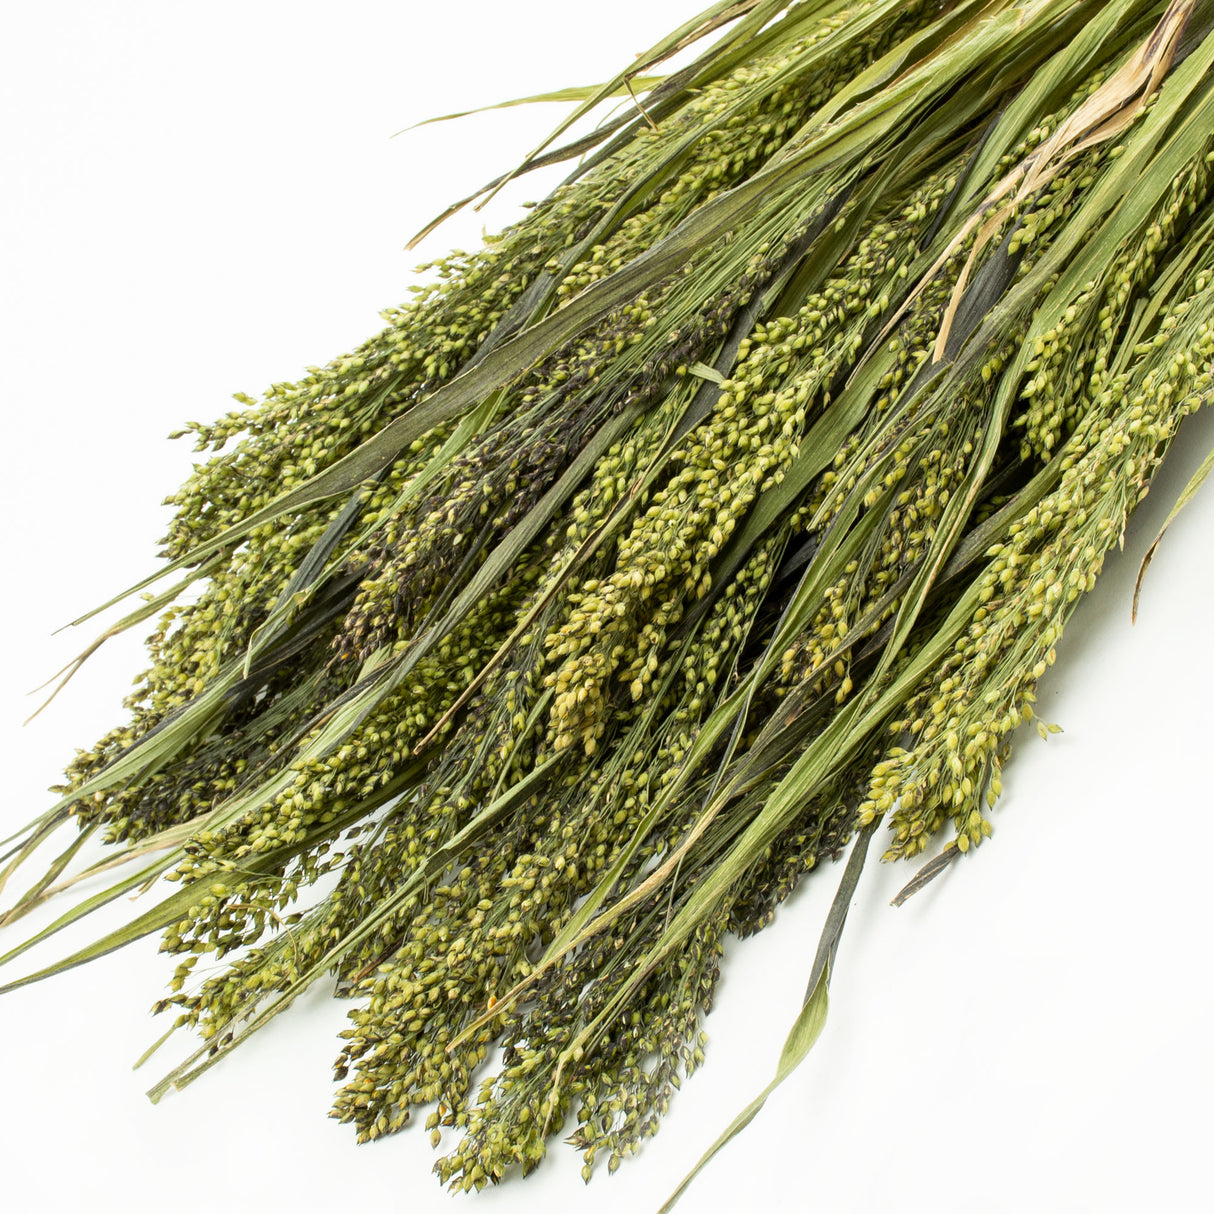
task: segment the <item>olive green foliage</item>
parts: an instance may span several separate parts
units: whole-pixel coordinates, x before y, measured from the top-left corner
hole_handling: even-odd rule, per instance
[[[570,91],[584,110],[623,95],[621,115],[563,147],[546,143],[519,168],[580,157],[567,182],[479,252],[453,254],[363,347],[189,432],[209,457],[179,491],[163,553],[178,584],[116,627],[160,616],[126,720],[70,765],[59,803],[13,842],[9,872],[68,818],[116,846],[128,873],[35,939],[160,876],[176,884],[135,921],[44,974],[156,931],[176,966],[160,1010],[203,1042],[153,1093],[187,1083],[326,975],[352,1003],[333,1114],[369,1140],[425,1118],[443,1181],[469,1189],[537,1165],[557,1132],[611,1171],[653,1133],[674,1092],[700,1063],[725,934],[758,931],[805,872],[873,833],[889,858],[918,856],[942,835],[945,861],[984,842],[1007,756],[1074,606],[1090,588],[1186,416],[1209,398],[1214,362],[1214,5],[1114,0],[753,1],[712,7],[599,89]],[[821,1028],[841,916],[830,931],[776,1081],[798,1062]],[[4,918],[12,921],[51,893],[72,849]],[[707,33],[717,37],[688,67],[642,77]]]

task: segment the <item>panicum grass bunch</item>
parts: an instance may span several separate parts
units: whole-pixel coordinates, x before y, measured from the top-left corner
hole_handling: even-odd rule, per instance
[[[1,885],[63,827],[73,839],[0,918],[7,925],[89,876],[119,874],[0,958],[4,964],[113,899],[148,890],[131,923],[3,989],[21,986],[155,933],[175,966],[157,1011],[198,1045],[151,1093],[188,1085],[322,979],[351,1001],[332,1114],[367,1141],[421,1120],[443,1150],[435,1171],[465,1191],[537,1167],[558,1132],[583,1153],[583,1175],[615,1168],[653,1134],[676,1091],[700,1064],[725,937],[758,932],[807,872],[849,854],[774,1081],[712,1144],[700,1166],[746,1123],[817,1039],[846,912],[868,852],[912,861],[905,898],[986,841],[1013,739],[1036,729],[1035,692],[1069,620],[1145,495],[1183,420],[1209,400],[1214,380],[1214,3],[1209,0],[736,0],[697,14],[600,87],[563,93],[576,107],[545,142],[476,199],[539,166],[568,163],[565,182],[477,252],[453,254],[361,347],[185,433],[205,456],[175,495],[160,567],[99,611],[155,588],[100,638],[153,621],[148,662],[118,725],[70,763],[55,805],[6,842]],[[91,837],[113,853],[79,873],[68,867]]]

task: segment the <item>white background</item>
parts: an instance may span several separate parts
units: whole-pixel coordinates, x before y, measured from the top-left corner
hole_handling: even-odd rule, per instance
[[[606,77],[691,11],[683,0],[443,5],[430,12],[415,3],[76,3],[11,6],[0,30],[3,399],[3,795],[0,836],[39,813],[64,759],[108,728],[141,655],[137,635],[112,643],[45,714],[23,729],[29,691],[91,639],[92,631],[50,636],[52,629],[144,574],[167,516],[155,504],[185,477],[190,451],[162,436],[185,420],[223,413],[233,390],[253,392],[346,350],[378,328],[377,310],[402,300],[414,262],[475,238],[484,217],[462,216],[414,255],[403,242],[445,204],[514,162],[557,120],[558,106],[529,107],[390,137],[399,128],[433,114]],[[686,1208],[843,1211],[1203,1210],[1212,1080],[1208,818],[1213,491],[1199,498],[1166,539],[1146,584],[1139,624],[1130,628],[1129,601],[1136,566],[1173,497],[1214,440],[1214,417],[1193,423],[1042,683],[1041,712],[1066,730],[1045,744],[1028,734],[1008,770],[993,841],[900,911],[886,905],[912,870],[873,864],[862,880],[840,954],[827,1030],[812,1057],[688,1195]],[[141,1094],[161,1072],[129,1065],[161,1030],[147,1014],[170,968],[149,940],[61,978],[0,999],[0,1201],[6,1209],[160,1211],[448,1211],[420,1130],[365,1148],[326,1115],[343,1006],[316,990],[224,1065],[154,1109]],[[479,1211],[655,1209],[706,1145],[769,1075],[799,996],[838,871],[811,880],[762,937],[730,949],[705,1067],[676,1100],[662,1131],[638,1159],[582,1188],[577,1153],[557,1142],[541,1172],[470,1199]],[[547,188],[526,183],[514,202]]]

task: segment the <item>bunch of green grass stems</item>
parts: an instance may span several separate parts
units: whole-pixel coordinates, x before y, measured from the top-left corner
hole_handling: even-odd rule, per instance
[[[1003,764],[1066,623],[1145,493],[1183,418],[1207,401],[1214,373],[1214,0],[739,1],[706,9],[599,88],[511,176],[566,159],[577,164],[561,187],[478,253],[457,255],[364,346],[193,433],[210,456],[176,495],[163,568],[128,593],[171,582],[100,637],[158,618],[128,719],[70,766],[59,803],[6,844],[2,884],[66,822],[77,837],[2,917],[8,924],[81,878],[64,876],[84,840],[97,834],[117,850],[81,875],[124,874],[0,958],[4,963],[123,893],[157,888],[158,898],[128,925],[5,989],[42,978],[155,932],[178,963],[160,1010],[202,1042],[151,1094],[188,1084],[327,975],[355,1002],[339,1056],[336,1116],[375,1139],[429,1108],[428,1129],[460,1132],[435,1170],[465,1190],[538,1165],[553,1134],[570,1130],[590,1172],[636,1151],[698,1063],[725,934],[758,931],[805,872],[852,849],[773,1087],[817,1038],[847,904],[874,835],[889,859],[938,850],[908,885],[909,894],[987,837]],[[602,102],[624,97],[614,116],[563,145],[560,138]],[[707,50],[663,76],[662,64],[711,35]],[[725,1132],[705,1160],[756,1113],[766,1091]],[[202,957],[227,961],[203,981],[192,973]]]

